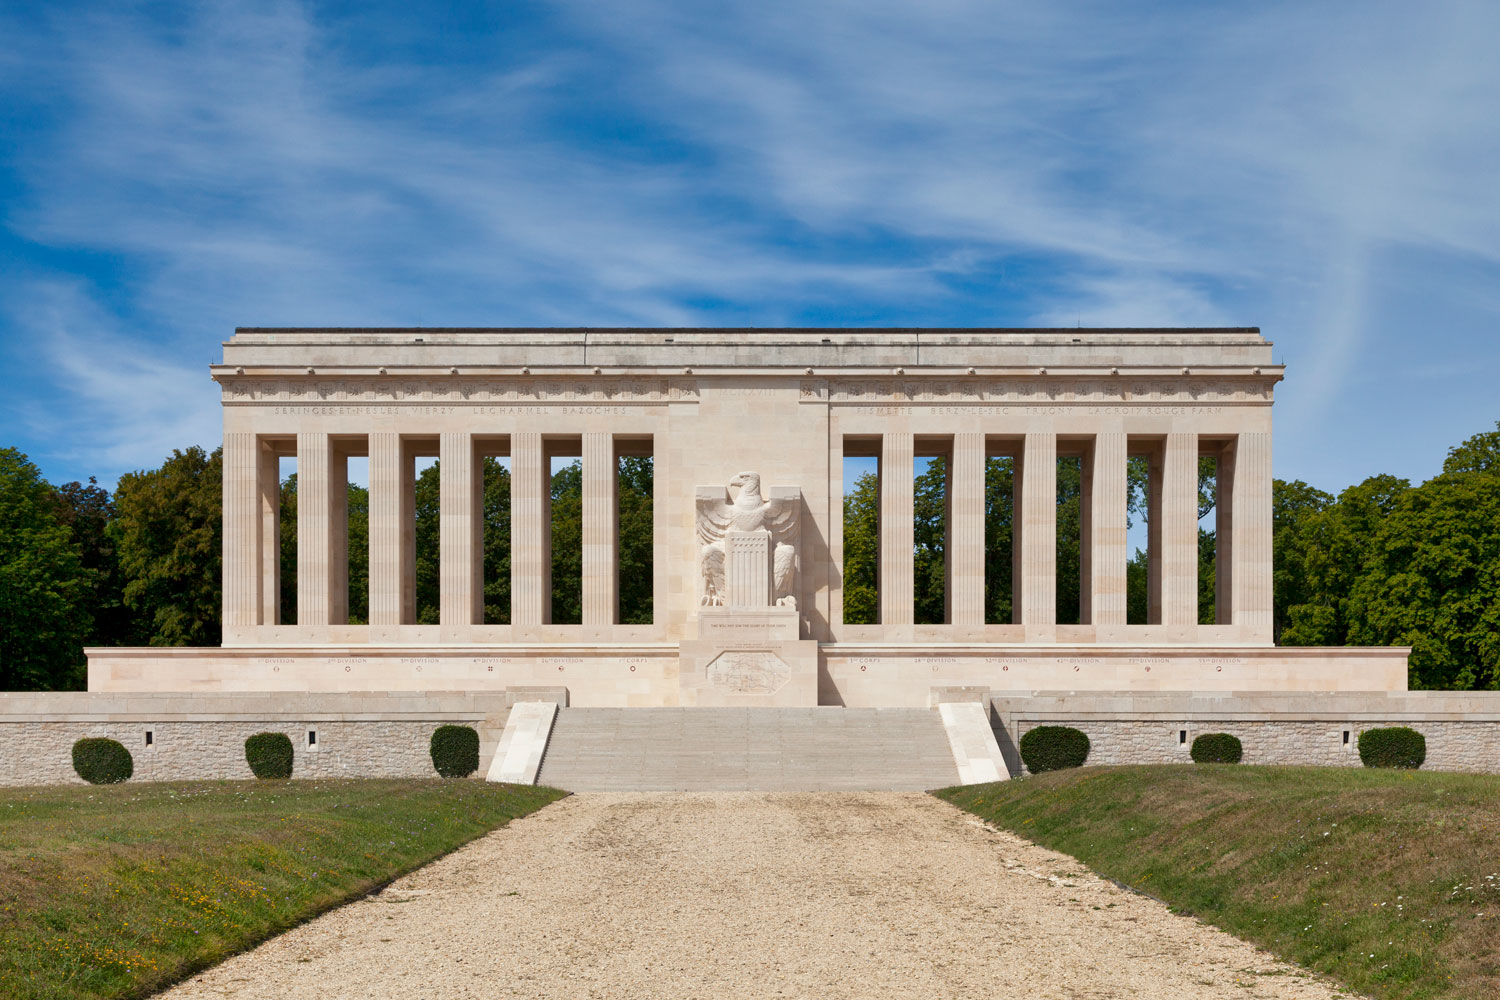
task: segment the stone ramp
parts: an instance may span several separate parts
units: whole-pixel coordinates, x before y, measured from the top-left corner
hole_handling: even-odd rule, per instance
[[[807,708],[570,708],[559,711],[536,782],[576,792],[621,791],[811,791],[922,790],[958,784],[959,774],[944,726],[936,709]]]

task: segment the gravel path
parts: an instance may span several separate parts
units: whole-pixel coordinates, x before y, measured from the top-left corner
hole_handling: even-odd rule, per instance
[[[1094,877],[1071,859],[992,829],[929,795],[900,793],[736,794],[576,795],[496,832],[364,899],[284,934],[167,992],[166,997],[387,998],[592,997],[622,998],[909,997],[1153,998],[1331,998],[1340,993],[1240,941]]]

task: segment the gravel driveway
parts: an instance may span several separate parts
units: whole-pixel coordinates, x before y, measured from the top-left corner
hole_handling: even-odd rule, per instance
[[[990,828],[929,795],[897,793],[777,794],[574,795],[405,877],[377,895],[331,912],[170,990],[166,997],[318,998],[661,997],[734,998],[766,997],[1059,998],[1328,998],[1342,994],[1240,941],[1090,875],[1075,861]]]

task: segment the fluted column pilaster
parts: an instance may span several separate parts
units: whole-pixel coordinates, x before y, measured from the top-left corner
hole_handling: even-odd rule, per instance
[[[517,432],[511,436],[511,472],[512,506],[511,514],[512,620],[513,625],[540,625],[550,621],[551,591],[548,538],[550,526],[547,521],[550,492],[550,476],[540,432]]]
[[[1056,623],[1056,524],[1057,520],[1056,481],[1056,435],[1051,432],[1028,432],[1024,438],[1019,502],[1020,514],[1012,519],[1019,529],[1020,573],[1013,583],[1016,621],[1030,625],[1051,625]]]
[[[260,563],[260,543],[261,533],[258,486],[260,466],[256,434],[248,432],[225,432],[222,459],[223,532],[222,539],[222,619],[225,629],[259,624],[262,569]]]
[[[879,584],[880,620],[882,625],[911,625],[914,619],[913,566],[914,531],[914,442],[911,433],[889,433],[882,436],[880,471],[880,577]]]
[[[400,434],[395,432],[377,432],[369,434],[369,547],[370,625],[397,625],[403,623],[403,599],[404,581],[403,538],[403,450]]]
[[[985,616],[985,435],[979,431],[954,434],[953,453],[949,483],[948,576],[949,620],[953,625],[983,625]]]
[[[1232,517],[1230,530],[1232,569],[1232,624],[1251,630],[1251,638],[1271,642],[1273,625],[1272,552],[1272,445],[1270,432],[1241,433],[1236,441],[1231,503]]]
[[[1198,445],[1196,434],[1175,432],[1167,435],[1163,456],[1161,520],[1162,533],[1162,623],[1168,625],[1192,625],[1198,622]]]
[[[582,467],[583,509],[582,532],[582,620],[585,625],[613,625],[618,617],[617,505],[616,496],[618,479],[612,434],[607,432],[590,432],[582,434]]]
[[[476,457],[472,435],[466,432],[443,432],[439,438],[440,540],[440,621],[443,626],[483,624],[482,550],[481,538],[482,512],[482,469]]]
[[[1127,542],[1127,441],[1124,432],[1110,431],[1096,435],[1089,469],[1087,535],[1087,586],[1083,592],[1086,603],[1084,622],[1107,625],[1125,624],[1127,619],[1126,588]]]

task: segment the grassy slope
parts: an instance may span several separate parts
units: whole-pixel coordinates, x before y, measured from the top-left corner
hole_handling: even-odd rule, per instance
[[[1354,769],[1177,765],[1078,769],[1033,776],[1020,781],[942,790],[939,796],[1029,840],[1074,856],[1092,868],[1357,990],[1381,998],[1500,997],[1500,777]]]
[[[371,780],[365,781],[218,782],[0,789],[0,995],[9,998],[140,997],[379,885],[562,796],[553,790],[469,781]]]

